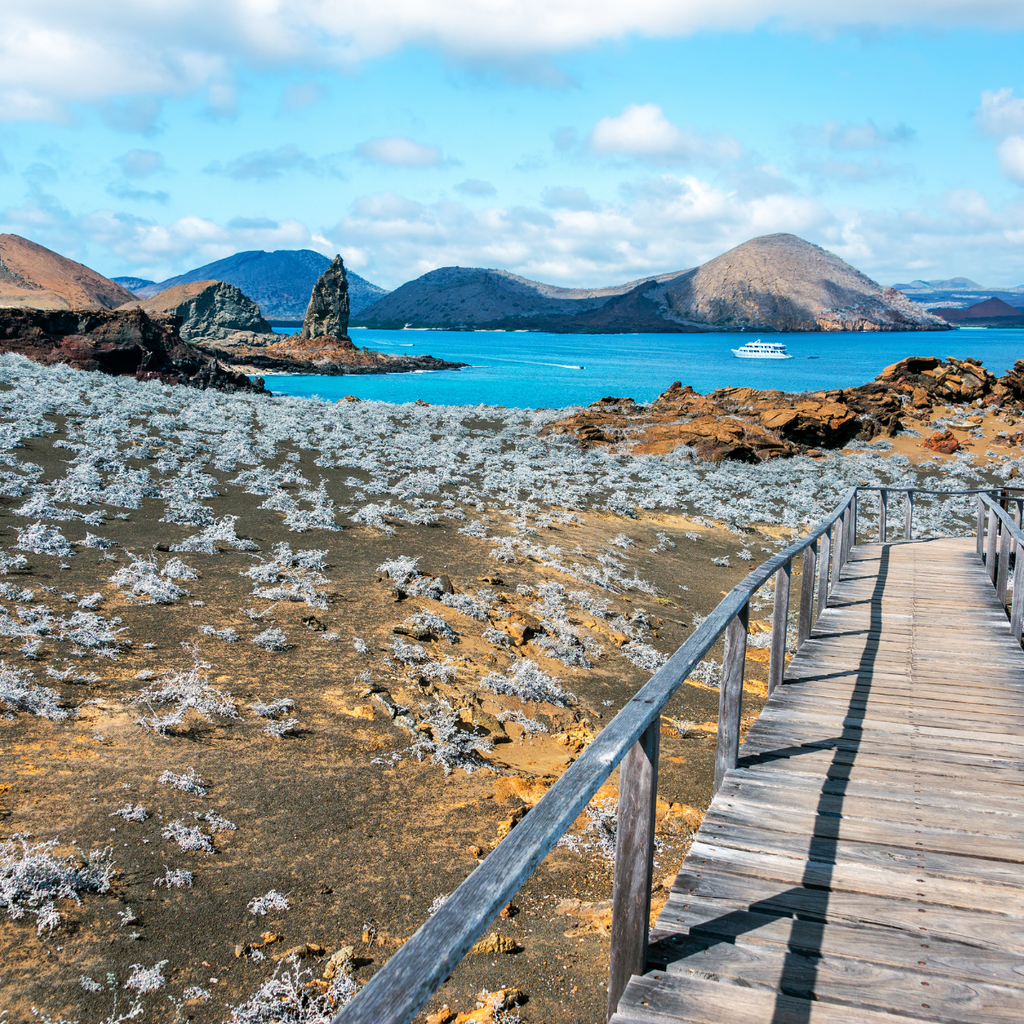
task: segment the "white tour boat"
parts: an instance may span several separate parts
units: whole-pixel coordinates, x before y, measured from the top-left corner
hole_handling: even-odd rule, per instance
[[[794,357],[787,353],[785,344],[773,342],[763,342],[759,339],[745,344],[740,348],[731,350],[736,357],[741,358],[768,359],[789,359]]]

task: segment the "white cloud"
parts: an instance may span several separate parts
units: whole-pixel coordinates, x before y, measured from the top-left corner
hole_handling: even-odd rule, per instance
[[[995,91],[987,90],[982,93],[981,104],[975,112],[975,121],[980,130],[986,134],[998,137],[1024,133],[1024,99],[1015,97],[1011,88],[1003,88]]]
[[[261,67],[340,67],[410,45],[431,47],[471,64],[505,65],[513,78],[557,85],[564,80],[547,58],[601,42],[636,35],[653,38],[679,37],[700,31],[747,30],[769,23],[780,28],[820,30],[873,27],[973,28],[1016,29],[1024,26],[1024,10],[1018,0],[841,0],[827,4],[811,0],[621,0],[464,0],[351,0],[347,2],[239,0],[212,4],[205,0],[90,0],[5,0],[0,47],[0,119],[62,118],[66,105],[135,95],[178,96],[210,88],[210,111],[226,117],[234,113],[231,68],[246,64]]]
[[[997,153],[1002,173],[1009,179],[1024,186],[1024,137],[1015,135],[1004,138],[997,148]]]
[[[658,104],[628,104],[620,116],[603,118],[594,125],[588,140],[588,148],[597,155],[624,155],[666,163],[690,163],[697,161],[720,163],[735,161],[742,156],[742,148],[736,140],[726,135],[701,136],[676,126],[667,119]]]
[[[1024,99],[1015,97],[1011,88],[1003,88],[998,90],[983,92],[981,103],[975,113],[975,120],[979,130],[988,135],[1002,138],[996,150],[1001,172],[1007,179],[1024,186]]]
[[[435,167],[451,161],[445,161],[440,147],[419,143],[404,136],[397,135],[388,137],[371,138],[355,147],[355,155],[368,162],[405,167]]]

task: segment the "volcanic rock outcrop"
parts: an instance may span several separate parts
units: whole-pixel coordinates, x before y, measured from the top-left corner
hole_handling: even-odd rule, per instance
[[[155,380],[205,389],[266,393],[262,379],[251,380],[243,374],[226,371],[216,360],[208,357],[181,339],[178,332],[179,318],[170,314],[152,314],[136,308],[116,311],[15,309],[0,311],[0,353],[19,353],[45,365],[65,363],[80,369],[98,371],[112,375],[131,375],[140,380]]]
[[[348,339],[349,307],[348,284],[342,256],[338,254],[320,277],[313,289],[299,336],[303,339],[327,338]]]
[[[181,317],[180,335],[182,339],[196,343],[227,339],[241,331],[249,335],[274,335],[273,327],[262,317],[259,306],[234,285],[211,280],[178,285],[160,292],[152,297],[134,301],[122,308],[138,307],[150,313],[169,313]]]
[[[627,398],[604,398],[576,414],[548,425],[543,433],[574,434],[583,444],[626,443],[634,454],[661,454],[681,445],[692,447],[696,456],[711,461],[729,460],[754,461],[842,447],[855,438],[866,440],[899,434],[907,414],[978,401],[995,406],[1024,399],[1024,359],[1000,381],[976,360],[941,360],[936,357],[912,357],[886,368],[874,381],[857,387],[807,393],[789,393],[748,388],[721,388],[704,396],[677,381],[647,407]]]
[[[20,236],[12,234],[0,234],[0,307],[52,309],[113,309],[133,299],[131,292],[87,267]]]
[[[201,339],[196,342],[206,351],[236,367],[250,371],[272,370],[330,375],[391,373],[424,370],[457,369],[467,364],[447,362],[429,355],[400,357],[356,347],[347,335],[349,312],[346,270],[339,254],[319,279],[310,298],[302,330],[294,335],[271,334],[261,335],[235,333],[218,340]]]

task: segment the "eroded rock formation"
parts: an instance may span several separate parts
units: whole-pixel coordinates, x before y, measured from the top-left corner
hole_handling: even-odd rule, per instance
[[[181,317],[180,337],[187,341],[200,344],[215,340],[223,340],[241,332],[247,335],[273,335],[273,327],[261,316],[260,307],[235,286],[221,281],[210,280],[178,285],[160,292],[152,297],[126,304],[125,308],[137,306],[149,313],[169,313]]]
[[[80,369],[98,371],[113,375],[131,375],[140,380],[154,380],[206,389],[265,392],[262,379],[251,380],[243,374],[227,371],[217,362],[181,339],[179,332],[179,318],[170,314],[150,314],[138,308],[114,311],[14,309],[0,311],[0,353],[19,353],[45,365],[66,363]]]
[[[342,257],[337,255],[319,279],[313,289],[299,336],[303,340],[324,338],[347,339],[350,306],[349,302],[347,277]]]

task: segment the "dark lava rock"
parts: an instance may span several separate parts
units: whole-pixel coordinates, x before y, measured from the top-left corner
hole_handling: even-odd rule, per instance
[[[179,337],[180,317],[172,315],[151,315],[138,308],[118,310],[50,310],[16,308],[0,310],[0,353],[18,353],[44,365],[65,363],[81,369],[98,371],[112,375],[131,375],[140,380],[153,380],[205,389],[267,393],[261,378],[251,380],[243,374],[226,371],[215,359],[208,358]]]

